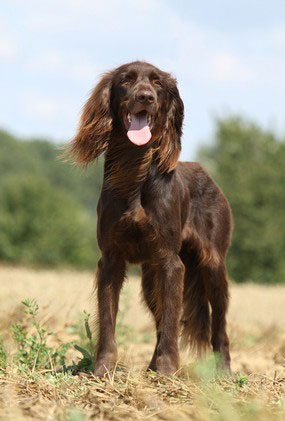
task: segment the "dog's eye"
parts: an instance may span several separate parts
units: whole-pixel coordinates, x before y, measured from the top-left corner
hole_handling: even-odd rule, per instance
[[[122,79],[120,83],[122,85],[126,85],[130,83],[130,80],[126,79]]]
[[[160,79],[153,79],[153,84],[156,86],[161,87],[162,85],[162,81],[161,83]]]
[[[124,76],[120,82],[121,85],[126,85],[130,84],[133,80],[134,79],[130,76],[125,76],[125,78]]]

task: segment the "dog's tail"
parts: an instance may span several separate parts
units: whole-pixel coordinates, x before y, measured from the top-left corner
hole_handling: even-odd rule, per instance
[[[182,332],[181,343],[182,347],[190,347],[191,350],[195,352],[200,356],[204,354],[207,349],[210,345],[210,340],[211,322],[210,317],[209,302],[207,297],[205,285],[201,269],[198,263],[193,265],[193,261],[192,259],[191,270],[188,267],[189,263],[184,261],[185,267],[184,294],[183,299]]]

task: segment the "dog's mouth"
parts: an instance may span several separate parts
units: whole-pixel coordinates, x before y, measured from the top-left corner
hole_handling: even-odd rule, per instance
[[[136,145],[140,146],[148,143],[152,136],[151,132],[152,126],[152,116],[144,110],[137,113],[132,113],[128,112],[123,116],[125,127],[127,131],[127,135],[130,141]]]

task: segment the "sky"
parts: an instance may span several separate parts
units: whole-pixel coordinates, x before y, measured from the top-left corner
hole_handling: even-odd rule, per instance
[[[177,78],[179,90],[185,106],[185,116],[182,159],[194,160],[200,145],[211,142],[214,135],[215,119],[233,114],[241,115],[254,121],[264,128],[274,130],[282,137],[285,132],[284,107],[285,89],[285,0],[241,0],[237,1],[219,0],[55,0],[10,0],[1,2],[0,13],[0,126],[14,134],[23,137],[45,137],[57,142],[68,142],[75,133],[81,110],[92,88],[98,81],[101,73],[133,60],[145,60],[172,74]]]

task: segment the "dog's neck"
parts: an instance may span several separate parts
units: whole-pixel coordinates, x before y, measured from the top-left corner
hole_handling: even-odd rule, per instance
[[[157,172],[155,153],[153,148],[149,146],[144,146],[140,147],[131,145],[127,142],[123,142],[119,145],[117,140],[117,142],[107,149],[105,158],[104,177],[104,187],[115,191],[122,199],[126,200],[130,208],[140,206],[141,202],[141,197],[143,186],[147,183],[151,183],[150,173]]]

